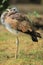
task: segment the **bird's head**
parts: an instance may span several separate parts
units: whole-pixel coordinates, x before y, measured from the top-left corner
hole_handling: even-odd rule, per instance
[[[16,7],[12,7],[14,8],[11,8],[11,10],[18,13],[19,12],[17,8]]]
[[[10,11],[17,13],[19,12],[17,8],[15,7],[11,8],[6,9],[7,12],[12,12]]]

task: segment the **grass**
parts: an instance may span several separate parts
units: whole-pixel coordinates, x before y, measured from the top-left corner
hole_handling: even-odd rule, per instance
[[[38,42],[33,42],[30,35],[24,34],[25,33],[20,33],[18,34],[19,40],[19,55],[17,59],[15,59],[16,45],[16,36],[7,31],[4,27],[0,25],[0,65],[43,65],[43,39],[38,38]]]

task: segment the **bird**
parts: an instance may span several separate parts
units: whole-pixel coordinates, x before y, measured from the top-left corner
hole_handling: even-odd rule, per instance
[[[16,59],[18,55],[18,51],[19,41],[18,34],[20,31],[24,33],[30,30],[31,31],[33,32],[32,35],[36,36],[36,31],[33,25],[33,23],[26,15],[26,14],[19,12],[19,10],[15,7],[11,8],[5,9],[7,10],[3,12],[1,16],[1,20],[2,26],[3,24],[5,28],[10,32],[16,35],[16,41],[17,49],[15,57]],[[35,37],[34,36],[34,38],[35,38]]]
[[[10,32],[17,35],[17,33],[21,32],[20,31],[24,33],[30,31],[31,31],[33,36],[35,39],[36,41],[37,36],[35,27],[34,26],[36,23],[37,22],[33,23],[34,22],[25,15],[27,14],[22,13],[15,7],[11,8],[5,9],[7,10],[3,12],[1,16],[1,22],[9,32]]]

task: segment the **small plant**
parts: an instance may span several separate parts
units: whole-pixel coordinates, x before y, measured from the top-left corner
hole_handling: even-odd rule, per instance
[[[29,11],[28,16],[32,17],[31,16],[39,17],[40,16],[38,12],[36,11],[35,11],[31,13]]]

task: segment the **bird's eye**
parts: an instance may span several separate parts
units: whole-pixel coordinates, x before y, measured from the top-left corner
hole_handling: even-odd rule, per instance
[[[16,10],[14,9],[13,9],[14,11]]]

